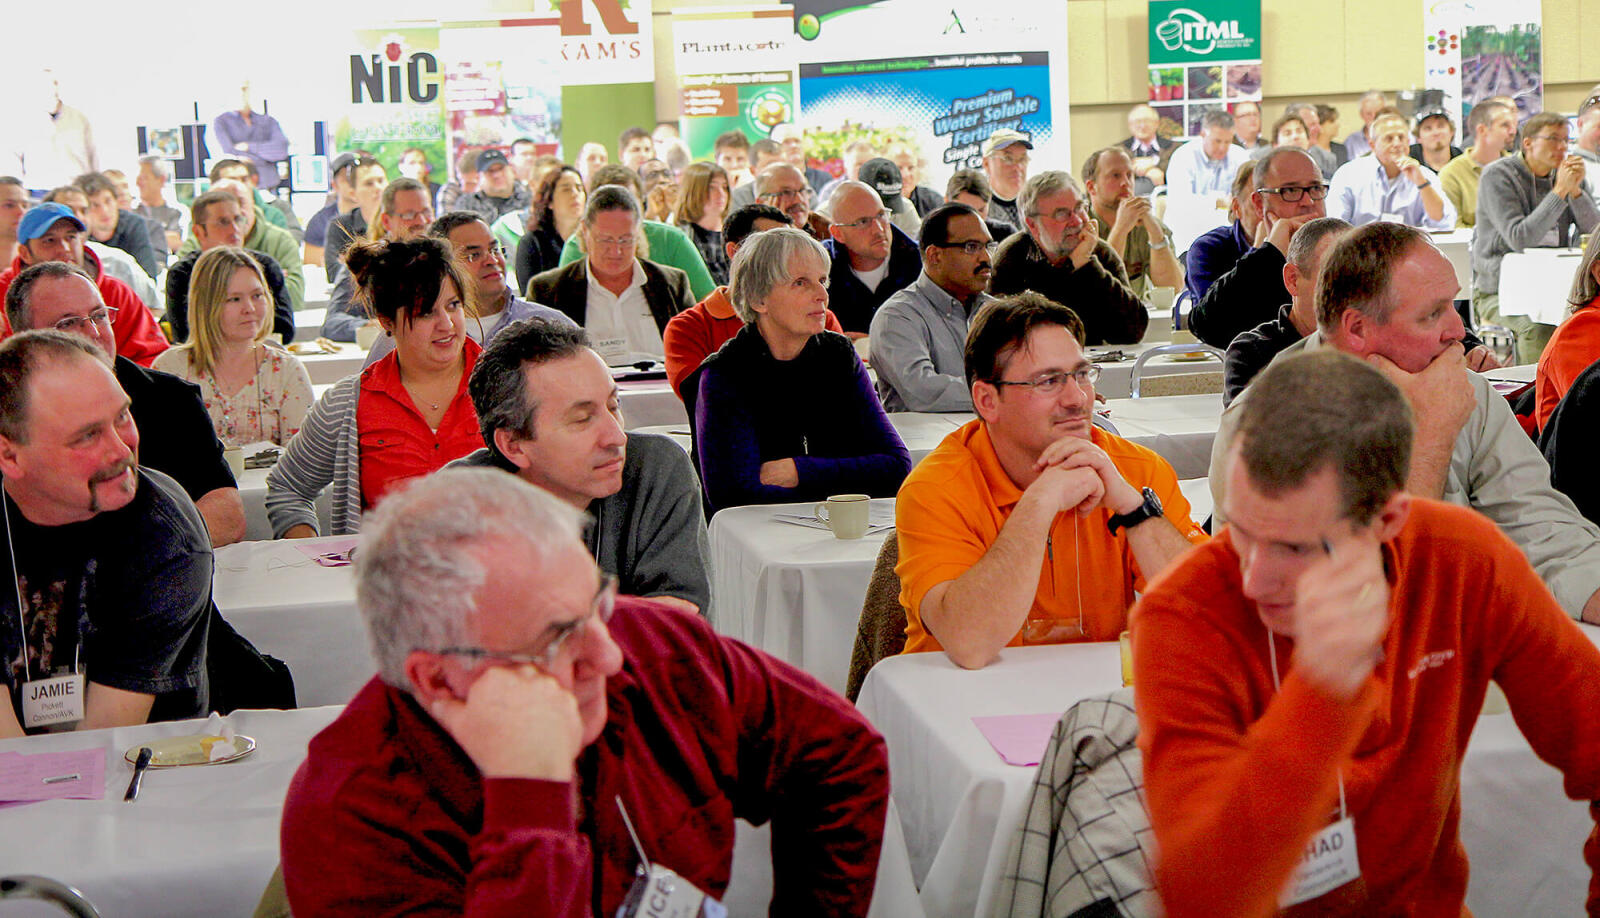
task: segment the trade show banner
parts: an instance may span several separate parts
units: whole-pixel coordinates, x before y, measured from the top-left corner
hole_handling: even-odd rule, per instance
[[[863,136],[881,147],[894,140],[910,141],[928,162],[921,182],[939,189],[954,170],[980,166],[980,143],[996,130],[1009,127],[1029,136],[1034,145],[1034,171],[1050,168],[1072,169],[1067,101],[1066,6],[1047,7],[1018,0],[959,1],[934,7],[921,0],[881,0],[865,3],[836,0],[795,0],[800,122],[807,130],[809,152],[816,165],[839,174],[841,148],[851,140]]]
[[[776,125],[794,120],[793,44],[797,43],[790,7],[760,7],[690,8],[673,12],[672,27],[680,94],[680,133],[694,159],[710,159],[716,136],[729,130],[741,130],[753,141],[768,136]]]
[[[451,168],[461,153],[495,147],[507,150],[512,142],[523,137],[533,140],[542,152],[572,158],[578,145],[563,142],[569,131],[579,140],[596,139],[611,148],[627,119],[637,120],[647,129],[653,125],[653,38],[649,0],[565,0],[547,17],[443,22],[440,33],[441,56],[445,64],[445,93]],[[643,113],[637,103],[641,94],[649,100]]]
[[[334,124],[334,142],[338,151],[365,150],[377,157],[391,177],[399,176],[397,163],[404,148],[421,147],[435,163],[442,162],[445,154],[443,72],[439,59],[439,31],[437,27],[408,27],[404,28],[357,30],[348,56],[348,106]]]
[[[1261,0],[1149,0],[1148,102],[1162,118],[1162,136],[1198,136],[1202,117],[1211,110],[1228,109],[1235,101],[1260,101],[1262,93],[1261,54]]]
[[[1460,138],[1467,113],[1477,103],[1500,95],[1516,102],[1519,124],[1543,109],[1540,4],[1517,0],[1424,0],[1424,28],[1425,87],[1443,91],[1445,108],[1453,113]]]

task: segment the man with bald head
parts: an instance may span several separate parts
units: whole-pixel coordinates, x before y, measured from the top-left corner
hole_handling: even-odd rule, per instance
[[[1142,196],[1149,195],[1157,186],[1165,184],[1165,172],[1171,155],[1178,145],[1173,141],[1158,134],[1160,119],[1154,108],[1144,104],[1133,106],[1128,115],[1129,136],[1121,141],[1120,145],[1128,149],[1133,159],[1133,169],[1135,177],[1135,194]]]
[[[832,261],[830,273],[829,306],[838,318],[847,336],[857,338],[867,336],[875,312],[884,301],[916,280],[922,268],[917,243],[890,222],[891,216],[876,190],[862,182],[850,181],[841,184],[833,195],[833,221],[829,229],[831,238],[823,243]]]
[[[831,237],[829,230],[832,221],[811,210],[809,185],[801,172],[788,162],[774,162],[767,165],[756,177],[756,196],[759,203],[775,207],[784,212],[794,226],[804,231],[818,241],[826,243]]]
[[[287,230],[273,225],[261,214],[255,202],[253,189],[240,181],[225,178],[213,184],[212,189],[232,193],[239,203],[240,216],[245,220],[241,227],[243,235],[241,244],[244,248],[270,256],[282,269],[287,293],[292,307],[296,311],[303,308],[305,287],[300,246]],[[174,256],[180,259],[202,250],[201,242],[191,226],[191,234]]]
[[[1463,344],[1463,324],[1453,304],[1460,291],[1453,266],[1421,229],[1382,221],[1353,229],[1331,247],[1324,258],[1316,300],[1318,329],[1284,350],[1278,359],[1329,346],[1361,358],[1382,370],[1406,394],[1415,418],[1415,435],[1405,490],[1415,496],[1469,506],[1491,519],[1524,553],[1569,616],[1600,624],[1600,530],[1583,518],[1570,499],[1551,488],[1549,467],[1502,397],[1483,376],[1468,371]],[[1225,410],[1213,448],[1210,480],[1220,525],[1226,503],[1227,459],[1241,409],[1253,396],[1249,387]]]
[[[30,267],[17,276],[5,294],[6,317],[17,332],[45,329],[66,331],[90,341],[130,400],[131,415],[145,439],[139,462],[171,476],[193,500],[209,532],[212,544],[218,546],[238,541],[245,535],[245,518],[238,489],[197,386],[168,373],[147,369],[124,357],[117,356],[107,306],[95,284],[79,268],[59,262],[48,262]]]

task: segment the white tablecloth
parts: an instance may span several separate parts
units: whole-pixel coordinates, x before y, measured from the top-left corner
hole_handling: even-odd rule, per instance
[[[1023,815],[1036,769],[1005,765],[970,720],[975,715],[1062,712],[1077,700],[1120,686],[1120,661],[1116,643],[1006,648],[999,661],[977,672],[958,669],[941,653],[904,655],[883,660],[867,677],[857,703],[888,741],[894,790],[913,873],[928,917],[984,914]],[[1564,797],[1558,772],[1536,758],[1508,713],[1480,718],[1463,764],[1461,837],[1472,863],[1467,904],[1478,916],[1579,914],[1590,874],[1582,859],[1582,843],[1593,825],[1585,806]],[[1589,639],[1600,645],[1600,628],[1582,626]]]
[[[1220,393],[1131,399],[1112,399],[1107,402],[1108,417],[1121,436],[1155,451],[1171,463],[1180,479],[1204,477],[1208,474],[1212,445],[1219,427],[1222,406]]]
[[[1581,249],[1528,249],[1523,252],[1506,254],[1501,261],[1499,311],[1505,315],[1521,315],[1543,324],[1558,325],[1566,318],[1568,310],[1567,300],[1575,274],[1581,261]]]
[[[675,425],[681,430],[689,422],[684,404],[674,392],[666,380],[627,380],[618,383],[619,399],[623,419],[628,429],[669,425]]]
[[[326,545],[331,539],[241,542],[216,550],[214,597],[222,616],[261,651],[285,660],[293,676],[300,705],[344,704],[375,672],[363,624],[356,609],[352,567],[321,567],[297,550],[296,545]]]
[[[840,692],[844,691],[859,616],[876,556],[891,529],[854,540],[839,540],[831,532],[776,520],[776,513],[811,514],[813,504],[785,504],[728,508],[715,515],[709,529],[713,579],[709,621],[719,633],[740,639],[806,671]],[[894,499],[872,500],[876,507],[893,507]]]
[[[1431,233],[1431,240],[1450,261],[1454,269],[1460,289],[1457,295],[1458,299],[1470,299],[1473,288],[1471,266],[1471,244],[1473,233],[1471,227],[1444,233]]]
[[[367,352],[354,343],[344,343],[339,345],[339,350],[334,354],[316,353],[308,353],[296,354],[305,367],[313,385],[331,385],[348,376],[358,372],[364,364]]]
[[[224,765],[151,770],[145,776],[139,800],[129,805],[121,800],[133,770],[121,758],[126,749],[148,739],[199,732],[205,721],[188,721],[0,741],[0,752],[38,753],[102,748],[107,756],[105,797],[101,800],[56,800],[0,810],[0,874],[40,874],[76,887],[108,918],[248,918],[279,859],[279,823],[285,789],[304,756],[308,740],[340,713],[336,706],[288,711],[240,711],[229,718],[237,732],[253,737],[259,745],[249,757]],[[60,916],[64,913],[53,906],[32,902],[0,908],[3,915]]]
[[[295,313],[296,340],[307,341],[315,339],[319,334],[326,318],[326,307],[309,307]]]
[[[246,469],[237,482],[245,514],[247,526],[245,538],[249,540],[270,540],[274,536],[265,511],[266,481],[270,468]],[[331,527],[331,489],[324,489],[315,502],[320,532],[329,532]]]

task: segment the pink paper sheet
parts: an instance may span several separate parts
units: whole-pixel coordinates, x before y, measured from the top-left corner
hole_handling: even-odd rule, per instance
[[[8,803],[60,799],[102,799],[105,791],[105,751],[100,748],[74,751],[32,754],[12,753],[0,754],[0,801]]]
[[[1020,766],[1035,766],[1039,764],[1057,723],[1063,715],[1059,712],[1052,713],[982,716],[972,718],[974,724],[1003,760],[1009,764]]]

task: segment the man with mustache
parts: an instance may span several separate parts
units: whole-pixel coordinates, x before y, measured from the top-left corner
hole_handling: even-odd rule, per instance
[[[142,367],[125,357],[115,356],[112,326],[115,312],[107,306],[98,288],[81,268],[62,262],[45,262],[25,269],[12,281],[5,298],[6,314],[14,330],[56,329],[88,339],[130,400],[131,417],[144,435],[143,466],[170,475],[193,501],[216,547],[243,539],[246,524],[241,498],[197,386],[170,374]]]
[[[602,570],[617,576],[623,594],[649,597],[695,612],[703,612],[709,603],[708,544],[697,479],[686,453],[665,436],[624,432],[616,383],[600,356],[589,347],[587,334],[558,314],[557,321],[530,319],[512,324],[490,342],[478,360],[468,384],[486,446],[453,465],[503,468],[588,515],[585,543]]]
[[[909,474],[898,495],[896,513],[900,553],[901,602],[908,614],[906,652],[943,650],[958,667],[981,668],[1012,645],[1115,640],[1125,628],[1133,595],[1205,534],[1192,522],[1172,467],[1156,453],[1091,425],[1098,368],[1084,355],[1084,327],[1073,310],[1030,292],[991,302],[976,315],[968,336],[964,365],[977,418],[952,433]]]
[[[1007,238],[995,255],[990,292],[998,296],[1032,290],[1060,304],[1070,304],[1083,323],[1086,345],[1136,343],[1142,339],[1149,319],[1145,304],[1129,285],[1128,275],[1118,254],[1098,236],[1084,195],[1076,180],[1064,171],[1047,171],[1028,179],[1018,198],[1026,231]]]
[[[810,209],[809,185],[800,171],[786,162],[771,163],[756,176],[756,201],[774,207],[784,212],[792,224],[820,242],[825,242],[831,238],[829,230],[831,221]]]
[[[1150,199],[1134,195],[1134,175],[1131,155],[1122,146],[1112,146],[1096,151],[1085,162],[1081,175],[1088,190],[1098,234],[1122,257],[1132,290],[1142,298],[1150,286],[1178,288],[1184,284],[1184,271],[1171,248],[1170,231],[1154,214]]]
[[[991,257],[997,247],[981,215],[967,204],[946,204],[930,212],[922,225],[920,240],[922,270],[915,282],[888,298],[872,318],[870,330],[871,363],[877,375],[876,389],[887,411],[951,412],[972,410],[972,399],[963,374],[964,353],[970,321],[977,310],[994,298],[985,293],[992,272]]]
[[[211,609],[212,556],[203,521],[177,482],[139,464],[140,437],[127,396],[107,365],[101,348],[83,336],[48,330],[17,334],[0,345],[0,456],[8,587],[0,590],[0,680],[7,694],[0,708],[0,739],[35,733],[123,726],[203,715],[207,711],[206,646]],[[94,285],[63,263],[50,263],[29,271],[60,269],[91,291]]]

